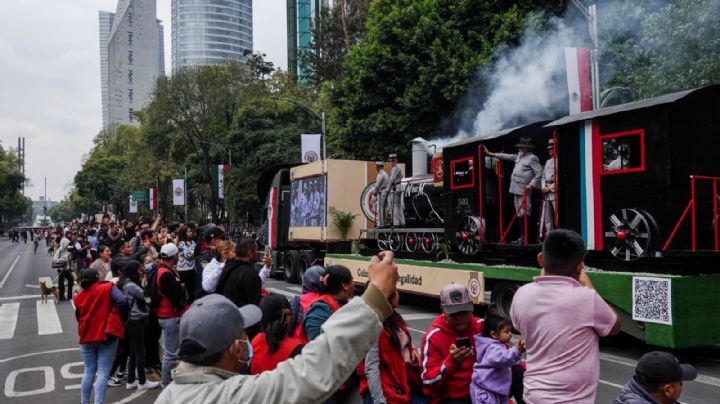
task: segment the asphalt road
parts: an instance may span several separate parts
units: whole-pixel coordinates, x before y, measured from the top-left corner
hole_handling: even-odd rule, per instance
[[[50,298],[48,303],[41,303],[37,277],[46,276],[56,277],[42,243],[35,255],[31,243],[10,243],[6,238],[0,242],[0,386],[4,386],[0,403],[70,403],[79,401],[79,385],[83,367],[77,339],[77,325],[70,302],[61,302],[56,306]],[[632,376],[637,359],[645,352],[653,349],[629,337],[621,336],[602,340],[601,346],[601,377],[597,399],[597,403],[611,403],[624,383]],[[687,403],[720,403],[720,346],[675,351],[681,361],[690,363],[697,367],[701,376],[695,381],[686,383],[681,401]],[[402,296],[400,310],[412,332],[413,342],[418,346],[422,336],[438,313],[438,301]],[[150,403],[159,395],[159,390],[145,391],[128,391],[121,387],[108,387],[105,402],[134,403]],[[300,286],[270,279],[264,284],[268,290],[291,297],[300,293]]]

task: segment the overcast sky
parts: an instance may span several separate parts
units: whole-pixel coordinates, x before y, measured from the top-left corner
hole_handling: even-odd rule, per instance
[[[60,200],[68,191],[74,175],[80,167],[82,155],[90,151],[93,137],[100,131],[102,125],[98,22],[98,10],[115,12],[117,0],[22,0],[18,1],[4,1],[0,13],[0,139],[4,147],[16,147],[18,135],[26,137],[26,173],[32,184],[26,188],[26,194],[36,201],[43,192],[43,178],[47,177],[47,195],[50,200]],[[253,0],[254,48],[267,54],[267,58],[277,66],[287,69],[285,0]],[[169,74],[171,50],[170,0],[157,0],[158,14],[164,25],[166,68]]]

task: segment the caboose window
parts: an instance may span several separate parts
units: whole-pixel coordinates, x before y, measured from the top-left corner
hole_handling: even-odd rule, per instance
[[[602,148],[602,174],[616,174],[632,172],[644,171],[645,167],[644,151],[644,130],[636,130],[601,136]]]
[[[455,189],[470,188],[474,186],[474,179],[473,158],[471,157],[451,161],[451,189]]]

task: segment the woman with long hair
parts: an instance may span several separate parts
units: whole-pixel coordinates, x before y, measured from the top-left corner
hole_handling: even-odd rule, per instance
[[[278,294],[271,293],[261,299],[259,306],[262,312],[261,327],[262,331],[252,339],[253,357],[251,368],[251,374],[256,374],[275,369],[278,363],[293,357],[300,353],[303,346],[302,341],[292,335],[294,324],[289,302],[285,296]]]
[[[223,240],[211,249],[212,259],[203,270],[202,275],[202,288],[207,293],[211,293],[215,292],[221,275],[226,262],[236,257],[235,248],[235,244],[228,240]]]
[[[108,379],[118,346],[118,340],[124,337],[124,325],[119,311],[127,311],[127,303],[125,295],[115,286],[109,282],[99,282],[97,271],[88,268],[82,271],[80,279],[80,285],[82,289],[74,298],[75,311],[78,322],[79,341],[85,369],[82,379],[81,388],[81,402],[85,404],[89,402],[94,380],[95,398],[95,404],[103,403]]]
[[[178,236],[179,241],[178,248],[179,249],[177,269],[181,282],[185,285],[185,289],[188,296],[188,303],[192,303],[194,299],[194,295],[196,287],[197,277],[195,270],[194,251],[195,253],[196,243],[193,230],[189,228],[183,228]]]
[[[128,343],[128,353],[129,361],[127,369],[128,374],[126,389],[135,389],[142,390],[153,389],[159,386],[158,382],[147,380],[145,373],[145,321],[149,314],[149,305],[146,300],[142,285],[142,281],[145,276],[145,266],[137,260],[127,260],[124,265],[122,281],[123,291],[127,297],[130,310],[129,316],[126,326],[126,332]]]

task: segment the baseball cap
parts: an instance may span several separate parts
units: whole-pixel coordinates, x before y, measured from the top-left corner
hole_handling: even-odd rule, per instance
[[[241,331],[260,322],[262,315],[260,308],[254,305],[246,305],[239,308],[229,299],[219,294],[210,294],[193,302],[187,312],[181,317],[179,329],[179,337],[181,345],[185,341],[191,341],[202,348],[201,352],[190,355],[183,354],[184,359],[190,362],[199,362],[221,352],[229,347],[233,341],[239,338]]]
[[[222,229],[218,228],[220,227],[212,226],[205,231],[204,236],[205,241],[209,241],[216,238],[224,239],[225,237],[225,233]]]
[[[644,354],[640,359],[636,367],[636,376],[639,383],[648,383],[657,384],[694,380],[697,376],[697,371],[692,365],[686,364],[681,364],[677,358],[668,352],[654,351]]]
[[[443,311],[447,314],[452,314],[465,311],[473,311],[473,305],[469,297],[468,289],[464,285],[452,282],[441,289],[440,295],[440,301]]]
[[[161,248],[160,254],[160,258],[169,258],[177,255],[179,251],[177,246],[173,243],[167,243],[169,244],[164,244]]]

